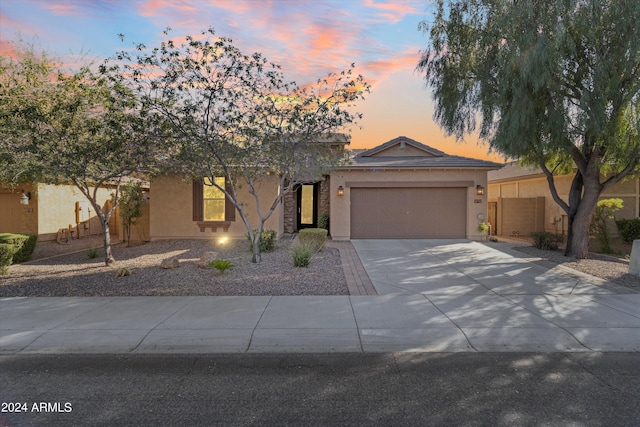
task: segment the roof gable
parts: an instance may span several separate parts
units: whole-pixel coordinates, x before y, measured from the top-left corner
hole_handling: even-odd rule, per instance
[[[378,146],[360,153],[357,157],[440,157],[446,155],[441,151],[433,148],[411,139],[404,136],[401,136],[396,138]]]

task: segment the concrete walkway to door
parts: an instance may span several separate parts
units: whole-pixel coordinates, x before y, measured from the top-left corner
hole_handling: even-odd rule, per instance
[[[602,351],[640,351],[640,293],[570,269],[539,264],[526,259],[526,255],[513,250],[510,243],[473,242],[466,240],[353,240],[353,244],[370,279],[379,295],[368,311],[369,319],[388,319],[384,325],[369,321],[369,329],[361,329],[361,335],[374,334],[381,341],[412,342],[425,341],[453,326],[476,351],[498,351],[508,348],[512,351],[547,350],[577,351],[591,349]],[[378,312],[395,311],[395,321],[390,323],[389,316]],[[457,336],[449,330],[450,338]]]

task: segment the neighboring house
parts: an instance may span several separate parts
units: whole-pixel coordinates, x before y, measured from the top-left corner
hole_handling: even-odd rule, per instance
[[[359,238],[461,238],[478,239],[481,235],[477,229],[480,222],[486,219],[487,209],[487,172],[502,167],[497,163],[449,155],[406,137],[399,137],[375,148],[361,152],[347,166],[341,167],[319,181],[302,184],[278,206],[264,227],[275,230],[279,235],[293,232],[306,227],[316,227],[320,214],[328,214],[330,218],[330,233],[333,239],[344,240]],[[150,216],[150,236],[152,240],[182,238],[244,237],[246,228],[222,193],[200,182],[191,182],[179,177],[162,177],[152,181],[150,193],[153,205]],[[262,208],[264,213],[278,193],[277,179],[266,175],[260,189]],[[254,199],[245,188],[239,188],[237,198],[247,205],[250,221],[256,226]]]
[[[39,241],[51,241],[58,240],[64,243],[68,239],[102,234],[101,224],[90,203],[82,193],[73,185],[54,185],[38,183],[39,184],[20,184],[14,187],[0,186],[0,233],[21,233],[37,235]],[[143,219],[140,224],[131,234],[132,240],[149,240],[148,221]],[[111,202],[111,193],[115,190],[110,187],[105,187],[98,190],[98,201],[106,209]],[[110,229],[112,234],[118,235],[122,233],[117,210],[110,220]]]
[[[489,172],[488,177],[488,215],[492,234],[517,237],[522,236],[528,236],[533,232],[545,231],[560,234],[566,234],[568,227],[567,215],[553,199],[548,184],[546,177],[538,167],[520,167],[517,162],[507,163],[503,168]],[[623,200],[624,208],[615,213],[616,218],[638,218],[640,211],[640,183],[638,178],[631,178],[613,185],[601,194],[600,199],[619,198]],[[574,175],[561,175],[554,177],[559,196],[566,201]]]

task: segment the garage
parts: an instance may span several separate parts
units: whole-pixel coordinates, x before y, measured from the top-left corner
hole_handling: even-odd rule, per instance
[[[409,187],[359,188],[355,187],[350,190],[351,212],[351,239],[416,238],[466,238],[467,208],[467,187],[461,187]]]

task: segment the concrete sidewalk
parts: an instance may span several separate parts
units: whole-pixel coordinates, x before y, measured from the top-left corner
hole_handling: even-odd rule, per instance
[[[477,242],[442,240],[364,240],[353,242],[362,264],[379,295],[336,296],[186,297],[0,298],[0,353],[205,353],[284,352],[480,352],[506,351],[559,352],[618,351],[640,352],[640,294],[610,284],[596,278],[561,268],[548,269],[509,252],[506,245],[495,247]]]

